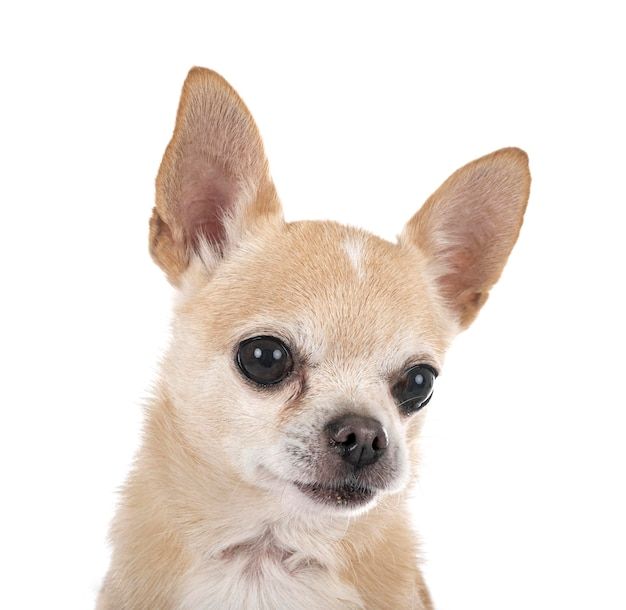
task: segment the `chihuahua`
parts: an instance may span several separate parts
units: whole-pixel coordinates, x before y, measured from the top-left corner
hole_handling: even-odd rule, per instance
[[[410,525],[409,494],[416,475],[418,438],[445,352],[455,334],[471,324],[497,280],[517,238],[529,195],[530,177],[526,153],[516,148],[505,148],[471,162],[450,176],[407,223],[395,245],[358,229],[329,222],[285,222],[254,119],[233,88],[214,71],[194,67],[184,83],[173,136],[165,152],[156,181],[156,204],[150,222],[150,252],[178,292],[170,344],[146,419],[143,443],[123,492],[111,533],[113,558],[98,599],[98,610],[290,609],[432,609],[432,602],[420,571],[418,543]]]

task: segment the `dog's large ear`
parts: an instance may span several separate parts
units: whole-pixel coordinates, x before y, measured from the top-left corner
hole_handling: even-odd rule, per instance
[[[150,250],[153,257],[173,284],[177,285],[194,251],[202,249],[206,258],[216,261],[237,241],[242,232],[267,219],[281,219],[281,208],[270,176],[260,136],[251,114],[232,87],[214,71],[193,67],[184,83],[173,136],[166,150],[156,181],[156,203],[150,223]]]
[[[428,200],[407,224],[400,238],[401,243],[416,245],[428,258],[431,271],[437,282],[441,294],[463,329],[470,324],[487,298],[490,289],[497,280],[517,239],[529,195],[530,179],[527,154],[518,149],[508,147],[478,159],[455,172]]]

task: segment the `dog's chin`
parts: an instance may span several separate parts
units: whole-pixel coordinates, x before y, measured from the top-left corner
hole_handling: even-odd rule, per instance
[[[274,492],[279,497],[284,509],[288,512],[301,513],[308,515],[323,514],[340,514],[352,516],[365,512],[375,506],[378,499],[385,491],[361,483],[357,481],[315,482],[290,481],[275,475],[268,468],[260,467],[259,470],[263,472],[263,477],[258,478],[256,482],[266,489]]]
[[[310,518],[330,516],[341,516],[350,517],[365,513],[374,507],[383,492],[376,489],[347,483],[330,485],[319,483],[305,483],[296,481],[289,484],[280,497],[284,509],[288,512]]]
[[[343,510],[358,510],[364,508],[375,500],[378,491],[370,487],[364,486],[357,483],[349,482],[331,484],[294,482],[294,486],[306,497],[315,503],[327,508]]]

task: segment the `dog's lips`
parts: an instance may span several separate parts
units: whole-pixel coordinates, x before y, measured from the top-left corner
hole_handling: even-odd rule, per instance
[[[333,505],[339,507],[354,507],[366,504],[373,499],[376,494],[376,490],[357,483],[345,483],[333,485],[326,485],[319,483],[311,483],[295,482],[294,485],[303,493],[315,501],[328,505]]]

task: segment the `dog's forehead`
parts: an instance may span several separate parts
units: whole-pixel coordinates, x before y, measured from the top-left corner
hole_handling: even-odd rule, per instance
[[[206,289],[206,296],[213,304],[214,332],[230,331],[240,335],[263,332],[275,332],[295,338],[313,358],[332,357],[335,352],[343,358],[359,358],[388,350],[390,345],[409,356],[421,351],[440,356],[447,344],[446,327],[424,269],[424,262],[416,250],[399,247],[358,229],[327,222],[300,222],[288,224],[258,236],[230,258]]]

